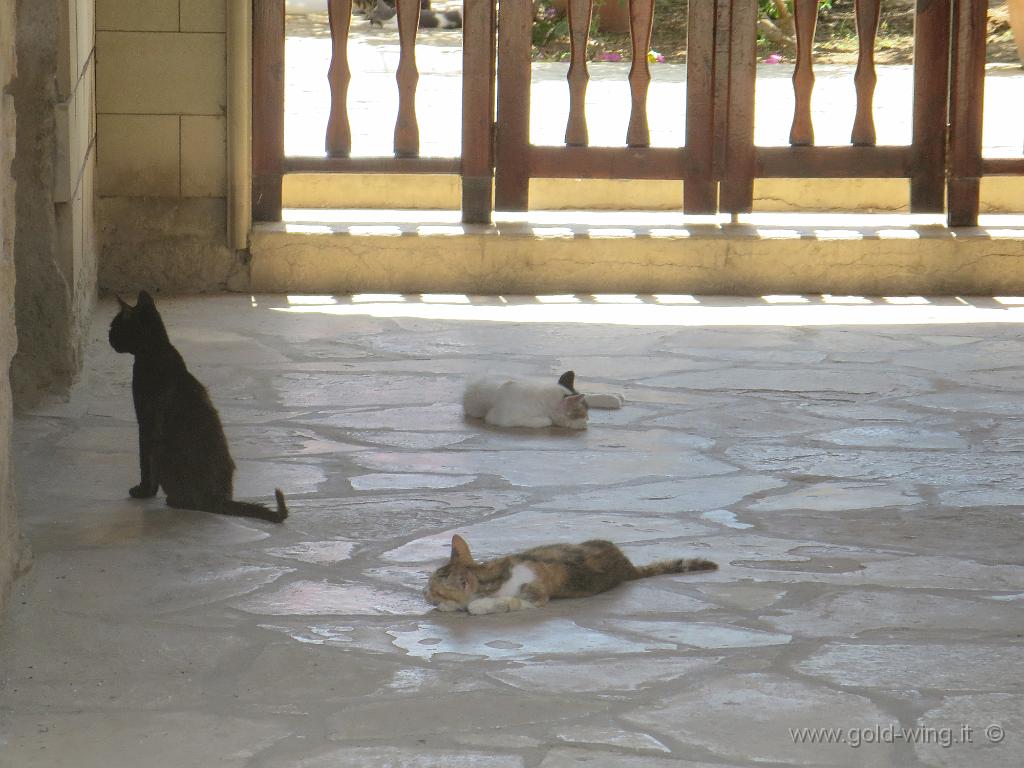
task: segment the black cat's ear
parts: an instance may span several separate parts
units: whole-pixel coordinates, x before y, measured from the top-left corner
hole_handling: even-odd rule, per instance
[[[137,306],[151,309],[156,307],[154,301],[151,295],[146,290],[141,290],[138,295]]]
[[[563,373],[559,379],[558,384],[574,393],[576,392],[574,385],[574,371],[570,370]]]

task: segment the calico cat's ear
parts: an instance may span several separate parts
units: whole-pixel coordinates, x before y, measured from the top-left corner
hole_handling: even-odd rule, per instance
[[[576,391],[574,387],[574,371],[570,370],[563,373],[558,380],[558,384],[574,393],[574,395]]]
[[[138,295],[137,306],[151,309],[155,308],[155,304],[151,295],[146,290],[141,290]]]
[[[452,537],[451,557],[451,561],[469,564],[473,563],[473,559],[467,542],[460,536],[456,534]]]

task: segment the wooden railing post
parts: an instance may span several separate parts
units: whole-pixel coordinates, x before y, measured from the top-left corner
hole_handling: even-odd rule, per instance
[[[570,62],[567,75],[570,103],[565,134],[565,144],[569,146],[587,146],[589,142],[585,105],[589,75],[587,63],[587,51],[593,0],[567,0],[567,4],[570,45]]]
[[[881,5],[880,0],[855,0],[855,17],[858,36],[858,58],[854,77],[857,100],[857,107],[855,119],[851,134],[851,144],[858,146],[874,146],[876,142],[876,132],[873,115],[873,102],[877,79],[874,54]]]
[[[980,179],[982,175],[982,130],[988,0],[963,0],[955,3],[953,19],[953,38],[949,111],[950,133],[950,167],[947,185],[949,226],[976,226],[979,209]]]
[[[529,164],[529,128],[531,73],[531,39],[533,4],[524,0],[507,0],[498,4],[498,31],[497,110],[495,152],[495,209],[503,211],[523,211],[528,209],[530,169]]]
[[[396,158],[410,158],[419,156],[419,130],[416,112],[416,92],[419,76],[416,60],[415,44],[419,20],[419,0],[395,0],[399,38],[400,53],[396,76],[399,94],[399,103],[394,135],[394,153]]]
[[[720,209],[734,214],[751,212],[753,205],[753,186],[755,174],[754,123],[755,107],[756,53],[756,27],[758,4],[753,0],[733,1],[730,23],[728,115],[724,144],[726,153],[724,175],[720,188]],[[718,62],[717,67],[725,62]]]
[[[647,115],[647,101],[651,78],[647,56],[650,46],[653,24],[654,0],[629,0],[632,60],[628,78],[631,95],[631,108],[626,141],[628,147],[648,147],[650,143],[649,129]]]
[[[494,168],[493,147],[495,52],[495,0],[464,0],[463,40],[462,156],[461,161],[462,217],[463,223],[487,223],[491,221]]]
[[[331,104],[325,142],[326,153],[331,157],[349,157],[351,153],[351,130],[347,107],[347,96],[351,75],[347,52],[352,11],[352,0],[329,0],[328,5],[329,22],[332,44],[332,51],[328,74],[331,97]]]
[[[811,107],[811,100],[815,77],[813,69],[813,44],[818,12],[818,0],[794,0],[794,11],[793,16],[796,36],[797,54],[792,79],[794,90],[795,106],[789,141],[792,146],[808,146],[814,144],[814,138]]]
[[[918,0],[915,19],[912,163],[910,179],[910,210],[914,213],[938,213],[945,210],[946,144],[947,138],[947,106],[949,91],[950,22],[950,0]]]
[[[686,119],[686,155],[687,159],[683,189],[683,209],[685,213],[710,214],[717,212],[717,183],[714,176],[713,164],[715,141],[716,6],[722,4],[722,0],[716,2],[691,2],[688,7],[687,32]]]
[[[253,0],[253,84],[252,128],[253,218],[257,221],[277,221],[281,219],[282,197],[282,167],[284,152],[284,57],[285,29],[285,0]]]

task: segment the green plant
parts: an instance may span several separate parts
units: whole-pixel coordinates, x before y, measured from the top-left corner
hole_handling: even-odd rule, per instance
[[[550,0],[539,0],[535,5],[534,21],[532,31],[532,44],[536,47],[541,47],[559,38],[567,38],[569,33],[568,15],[562,13],[554,7]],[[592,43],[597,32],[598,14],[592,14],[589,31],[589,39]]]
[[[775,0],[758,0],[760,11],[762,15],[774,19],[779,18],[779,11]],[[819,10],[831,10],[833,0],[819,0]],[[792,15],[793,0],[786,0],[786,7]]]
[[[569,30],[567,16],[560,14],[548,0],[541,0],[535,4],[535,12],[532,33],[532,42],[534,46],[544,46],[553,39],[568,35]]]

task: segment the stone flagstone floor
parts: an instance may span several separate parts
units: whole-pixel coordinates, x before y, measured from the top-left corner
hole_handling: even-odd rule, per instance
[[[69,400],[22,416],[16,429],[22,523],[36,556],[0,629],[0,764],[6,768],[453,766],[610,766],[1015,766],[1024,762],[1024,573],[1020,505],[1024,492],[1024,300],[575,296],[512,299],[451,296],[259,297],[236,296],[158,299],[174,341],[219,406],[238,465],[237,496],[266,499],[276,484],[286,489],[293,515],[281,526],[180,511],[126,497],[136,478],[136,434],[130,400],[130,358],[114,354],[104,340],[113,305],[100,305],[84,376]],[[534,612],[482,617],[433,613],[420,592],[456,530],[484,557],[551,540],[614,539],[638,562],[680,555],[713,558],[720,572],[648,579],[587,600],[559,601]],[[622,411],[595,411],[585,432],[494,430],[463,419],[458,402],[463,378],[481,371],[551,375],[573,367],[583,389],[624,394]],[[831,735],[800,735],[795,728],[838,729]]]

